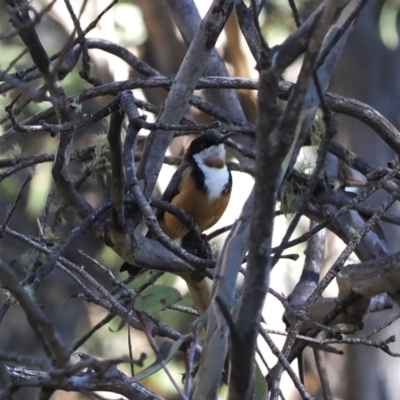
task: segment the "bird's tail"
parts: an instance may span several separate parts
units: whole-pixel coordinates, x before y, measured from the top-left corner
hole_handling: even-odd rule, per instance
[[[187,285],[195,307],[201,315],[206,311],[210,303],[211,295],[212,284],[212,280],[207,277],[199,281],[195,281],[190,275],[185,273],[177,274],[184,279]]]
[[[120,268],[120,272],[122,272],[127,271],[129,275],[133,277],[137,277],[139,275],[143,272],[143,268],[140,267],[135,265],[129,264],[128,262],[124,262]]]

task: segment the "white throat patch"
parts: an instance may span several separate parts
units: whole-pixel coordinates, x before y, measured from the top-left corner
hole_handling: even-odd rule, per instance
[[[210,157],[211,157],[223,160],[225,162],[226,153],[225,148],[223,144],[218,144],[220,145],[215,145],[207,148],[202,151],[194,156],[195,160],[199,162],[204,160]]]
[[[216,198],[220,196],[229,181],[229,171],[225,163],[225,155],[226,153],[223,144],[219,144],[221,145],[211,147],[206,149],[199,153],[193,156],[194,159],[197,163],[204,175],[204,179],[205,185],[209,198]],[[219,168],[211,167],[205,164],[204,160],[211,157],[223,161],[223,167]]]

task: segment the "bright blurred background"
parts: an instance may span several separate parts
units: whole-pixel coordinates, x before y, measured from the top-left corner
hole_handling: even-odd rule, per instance
[[[399,0],[369,1],[354,27],[334,75],[330,89],[342,95],[352,97],[371,105],[398,127],[400,97]],[[128,0],[119,2],[100,21],[87,37],[101,38],[117,43],[144,60],[165,75],[176,74],[187,48],[163,0]],[[329,372],[335,399],[352,400],[396,399],[399,391],[399,362],[376,349],[356,347],[345,350],[345,357],[329,356]],[[68,344],[73,342],[106,316],[106,311],[75,296],[80,291],[69,278],[55,270],[43,283],[35,296]],[[30,167],[0,182],[0,220],[4,220],[9,202],[13,201],[27,173],[32,174],[33,179],[10,224],[11,229],[34,236],[38,234],[35,220],[40,217],[51,187],[51,162]],[[393,156],[391,150],[366,126],[348,117],[338,116],[340,142],[374,165],[383,167]],[[218,49],[225,60],[232,76],[257,78],[255,63],[240,33],[235,18],[231,18],[218,42]],[[41,349],[21,310],[15,305],[8,313],[0,327],[0,341],[2,349],[40,355]],[[49,55],[63,48],[74,28],[63,1],[58,0],[44,17],[36,29]],[[280,44],[295,28],[288,1],[283,0],[269,0],[260,16],[260,22],[269,46]],[[97,332],[79,351],[99,358],[127,355],[127,327],[117,331],[120,321],[116,318]],[[101,281],[105,280],[104,276],[76,252],[82,249],[118,275],[121,258],[90,234],[86,234],[66,252],[66,256],[78,264],[83,265]],[[0,158],[6,158],[56,152],[57,140],[44,133],[20,133],[13,136],[0,151]],[[94,50],[90,52],[95,75],[105,82],[123,80],[137,76],[124,62],[105,52]],[[304,257],[304,245],[291,251],[301,255],[299,261],[282,260],[272,272],[271,287],[280,293],[289,294],[299,278]],[[252,177],[235,171],[232,200],[226,213],[214,229],[233,223],[239,214],[253,184]],[[31,260],[32,250],[6,235],[0,242],[1,257],[14,265],[21,274]],[[82,188],[86,198],[96,206],[109,197],[109,178],[105,165],[97,167],[96,179],[85,182]],[[105,146],[106,123],[98,123],[79,132],[75,139],[75,148],[81,148],[91,145]],[[1,68],[6,69],[21,53],[23,46],[18,36],[0,42]],[[142,383],[169,400],[178,398],[165,373],[161,371]],[[269,328],[283,331],[282,308],[276,300],[268,296],[264,316]],[[195,318],[173,311],[165,311],[160,318],[183,333],[189,333],[189,324]],[[68,96],[78,93],[89,85],[78,76],[80,64],[62,81]],[[80,20],[83,29],[109,4],[106,0],[88,1]],[[146,366],[155,361],[144,334],[131,330],[134,354],[147,353]],[[162,107],[167,92],[162,89],[138,90],[133,95]],[[334,235],[327,233],[326,267],[330,266],[344,245]],[[242,90],[239,94],[246,115],[251,122],[255,122],[255,92]],[[68,211],[52,233],[60,238],[80,222]],[[185,296],[183,304],[190,305],[185,284],[179,278],[170,275],[162,277],[162,283],[175,286]],[[111,98],[94,98],[82,104],[83,113],[91,113],[103,107]],[[400,250],[398,230],[383,223],[392,252]],[[18,117],[22,120],[47,108],[50,104],[31,102]],[[286,229],[288,218],[281,216],[276,219],[274,244],[278,244]],[[388,318],[395,310],[369,316],[365,328],[370,329]],[[285,375],[281,389],[287,400],[299,399],[289,379]],[[177,138],[169,149],[171,155],[179,155],[189,142],[189,138]],[[174,170],[172,166],[164,166],[159,181],[159,191],[164,190]],[[318,399],[318,380],[311,364],[306,383]],[[183,360],[178,358],[169,364],[178,382],[184,370]],[[319,1],[297,1],[302,16],[306,16]],[[27,54],[20,56],[10,71],[14,72],[32,64]],[[11,31],[6,12],[0,12],[0,32]],[[57,392],[53,397],[58,400],[84,398],[76,393]],[[300,63],[295,63],[285,74],[286,80],[295,81]],[[208,10],[212,0],[196,0],[201,16]],[[201,122],[208,121],[207,117],[190,108],[187,115]],[[30,4],[39,11],[48,4],[49,0],[33,0]],[[15,92],[0,98],[1,109],[8,105]],[[33,392],[22,389],[14,399],[28,399]],[[77,13],[84,2],[79,0],[70,0]],[[385,338],[399,329],[398,322],[385,332]],[[336,296],[336,285],[331,285],[325,295]],[[0,136],[10,127],[6,120],[0,127]],[[62,204],[54,199],[51,206],[54,211]],[[300,229],[307,230],[309,222],[304,218]],[[220,236],[214,245],[221,246],[225,236]],[[274,336],[278,345],[282,345],[284,337]],[[273,366],[275,359],[268,355],[269,366]],[[102,393],[103,398],[114,398],[110,393]],[[269,352],[264,343],[260,342],[262,351]],[[78,178],[82,171],[71,171]],[[372,200],[378,203],[382,200],[377,196]],[[295,236],[303,232],[297,229]]]

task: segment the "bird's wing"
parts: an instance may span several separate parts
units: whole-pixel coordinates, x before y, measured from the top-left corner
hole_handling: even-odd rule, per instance
[[[184,175],[190,172],[190,163],[183,161],[172,177],[170,182],[161,197],[160,200],[164,201],[171,202],[174,197],[179,193],[180,189],[180,184]],[[162,216],[163,212],[162,210],[157,210],[156,215],[159,220]]]

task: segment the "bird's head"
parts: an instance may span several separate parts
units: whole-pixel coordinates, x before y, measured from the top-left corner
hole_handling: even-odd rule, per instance
[[[193,160],[200,164],[204,164],[210,167],[217,168],[223,168],[225,164],[225,156],[226,154],[224,146],[224,141],[237,133],[230,133],[225,135],[221,137],[214,133],[206,133],[193,140],[186,151],[185,156],[186,160]]]

